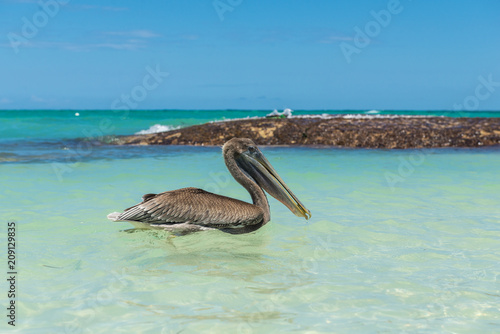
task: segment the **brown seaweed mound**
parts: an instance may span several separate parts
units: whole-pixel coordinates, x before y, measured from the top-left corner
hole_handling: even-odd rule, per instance
[[[439,117],[400,117],[350,118],[338,117],[325,119],[319,118],[294,118],[270,119],[260,118],[208,123],[160,133],[117,137],[115,144],[128,145],[221,145],[233,137],[251,138],[257,145],[321,145],[356,148],[387,148],[391,149],[453,147],[476,147],[496,145],[500,145],[500,118],[461,118]]]

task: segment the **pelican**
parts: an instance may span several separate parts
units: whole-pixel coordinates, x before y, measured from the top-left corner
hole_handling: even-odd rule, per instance
[[[222,149],[225,163],[233,178],[248,191],[252,199],[253,204],[208,192],[201,189],[191,187],[155,194],[147,194],[142,197],[143,201],[127,209],[123,213],[115,212],[106,216],[113,221],[128,221],[138,228],[160,229],[175,232],[190,232],[215,229],[234,234],[247,233],[258,229],[270,221],[270,209],[264,190],[283,204],[298,217],[311,218],[311,213],[290,190],[251,139],[233,138],[225,143]]]

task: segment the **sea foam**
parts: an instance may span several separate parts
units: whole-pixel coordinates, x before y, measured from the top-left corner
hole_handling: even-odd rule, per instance
[[[159,124],[154,124],[156,125],[153,125],[149,128],[145,130],[141,130],[141,131],[134,133],[137,135],[151,134],[156,133],[168,131],[175,130],[180,128],[180,126],[163,125]]]

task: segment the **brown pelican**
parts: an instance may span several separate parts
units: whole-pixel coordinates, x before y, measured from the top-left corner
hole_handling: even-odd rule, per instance
[[[155,194],[144,194],[142,202],[127,209],[123,213],[113,212],[106,217],[113,221],[129,221],[135,226],[141,228],[150,228],[181,232],[187,232],[211,229],[216,229],[235,234],[252,232],[270,221],[270,211],[268,202],[263,189],[286,206],[297,216],[308,219],[312,216],[309,211],[290,190],[261,152],[250,139],[233,138],[225,143],[222,149],[226,166],[234,178],[238,182],[248,191],[252,198],[253,204],[248,203],[235,199],[215,194],[196,188],[186,188]]]

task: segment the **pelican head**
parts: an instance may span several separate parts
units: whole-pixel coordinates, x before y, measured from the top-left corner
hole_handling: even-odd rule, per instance
[[[224,144],[223,149],[223,154],[225,158],[228,169],[234,175],[233,171],[234,167],[228,164],[228,158],[236,162],[236,166],[249,180],[253,182],[283,204],[298,217],[303,217],[307,219],[311,218],[311,213],[299,200],[288,187],[252,140],[243,138],[233,138]]]

